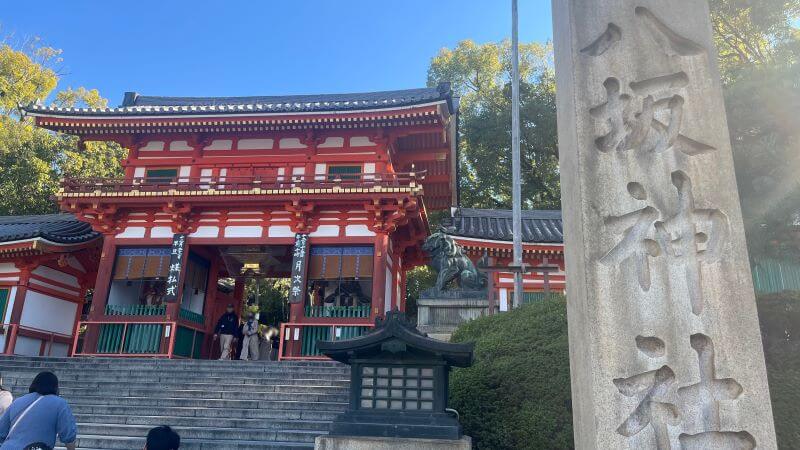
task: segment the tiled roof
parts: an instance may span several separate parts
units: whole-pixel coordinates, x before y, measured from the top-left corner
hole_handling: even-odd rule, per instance
[[[14,216],[0,216],[0,242],[8,242],[41,238],[54,243],[63,244],[78,244],[98,238],[100,234],[92,230],[90,225],[80,221],[71,214],[50,214],[48,215]]]
[[[451,228],[450,235],[490,240],[513,241],[512,211],[508,210],[474,209],[470,208],[458,208],[453,217],[445,219],[444,225]],[[563,228],[561,210],[527,210],[522,213],[522,241],[528,243],[563,243]]]
[[[273,113],[319,112],[379,109],[419,105],[439,101],[453,101],[450,83],[441,83],[438,87],[363,93],[305,95],[229,97],[180,97],[144,96],[134,92],[126,92],[123,103],[119,108],[64,108],[48,106],[34,105],[25,108],[26,113],[37,114],[54,114],[74,116],[141,116],[173,114],[188,115]]]

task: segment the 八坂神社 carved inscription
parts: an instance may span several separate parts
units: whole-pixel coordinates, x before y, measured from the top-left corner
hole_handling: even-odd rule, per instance
[[[707,4],[704,0],[553,0],[562,174],[569,305],[576,448],[733,449],[776,448],[773,424],[741,222],[719,80],[714,63]]]

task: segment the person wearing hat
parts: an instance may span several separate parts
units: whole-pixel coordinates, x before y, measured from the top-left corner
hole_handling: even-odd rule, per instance
[[[260,325],[253,312],[249,312],[247,316],[248,320],[244,323],[242,327],[243,343],[240,355],[241,360],[259,360],[259,332]]]
[[[238,316],[234,313],[234,304],[228,304],[226,308],[226,312],[221,316],[216,325],[213,337],[214,340],[219,339],[220,343],[220,352],[221,350],[220,360],[230,360],[232,351],[231,345],[237,333],[239,322]]]

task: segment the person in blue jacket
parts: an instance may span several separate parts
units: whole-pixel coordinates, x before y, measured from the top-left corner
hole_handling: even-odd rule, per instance
[[[46,445],[50,448],[55,447],[56,436],[63,443],[68,450],[76,449],[77,427],[75,419],[67,402],[59,396],[58,379],[52,372],[45,371],[39,373],[34,379],[29,389],[29,393],[15,400],[0,418],[0,450],[17,450],[25,448],[33,444]]]

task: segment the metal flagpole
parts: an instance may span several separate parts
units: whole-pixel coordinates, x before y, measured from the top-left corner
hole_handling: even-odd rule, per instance
[[[518,9],[517,0],[512,0],[512,124],[512,211],[513,233],[513,264],[516,268],[514,275],[514,291],[513,306],[518,307],[522,304],[523,296],[522,244],[521,207],[521,177],[520,144],[519,79],[518,20]]]

